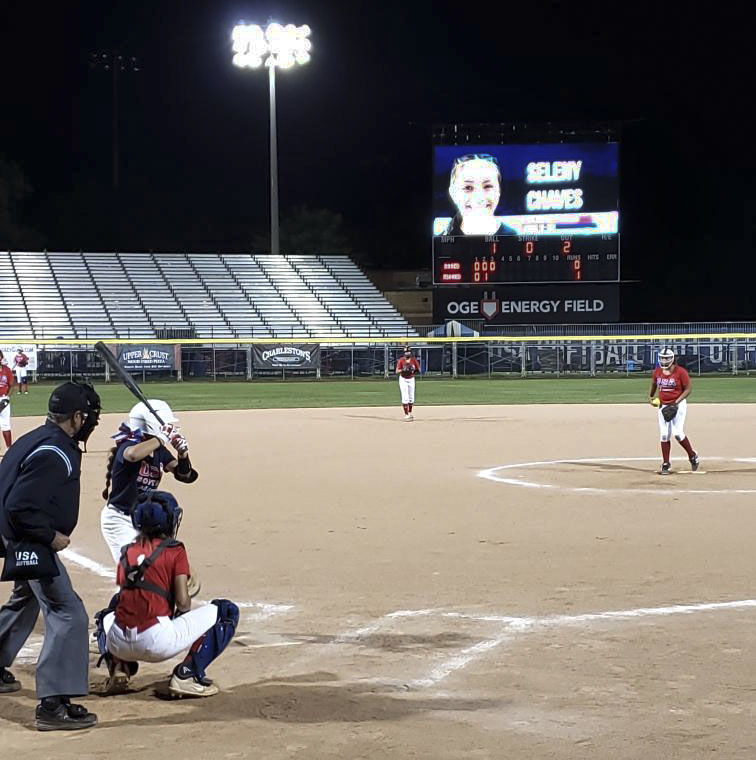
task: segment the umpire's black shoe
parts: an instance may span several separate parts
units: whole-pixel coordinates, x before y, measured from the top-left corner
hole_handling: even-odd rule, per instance
[[[47,709],[42,703],[37,706],[35,716],[35,725],[38,731],[72,730],[87,729],[93,727],[97,724],[97,716],[87,711],[84,706],[75,704],[61,702],[54,710]]]
[[[11,672],[0,666],[0,693],[9,693],[17,691],[21,689],[21,683],[17,680],[15,678]]]
[[[695,454],[689,458],[690,465],[693,472],[697,471],[699,467],[699,459],[697,453],[693,453]]]

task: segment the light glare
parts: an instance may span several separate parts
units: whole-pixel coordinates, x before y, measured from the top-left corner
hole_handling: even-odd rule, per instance
[[[271,22],[264,31],[260,25],[240,23],[233,28],[232,37],[233,64],[240,67],[255,68],[262,65],[278,67],[284,69],[309,62],[312,45],[308,37],[312,30],[306,25],[298,27],[293,24],[282,25],[276,22]]]

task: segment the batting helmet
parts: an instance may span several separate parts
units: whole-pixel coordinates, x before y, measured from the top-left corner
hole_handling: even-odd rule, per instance
[[[183,511],[172,494],[168,492],[156,490],[140,495],[136,506],[132,514],[132,523],[137,530],[148,535],[164,534],[175,538],[181,522]]]
[[[131,430],[139,430],[148,435],[157,435],[160,431],[161,425],[144,402],[140,402],[133,407],[130,412],[128,425]],[[176,424],[178,420],[168,404],[161,400],[154,399],[149,401],[150,404],[160,417],[165,424]]]
[[[666,347],[660,351],[658,356],[659,360],[659,363],[662,368],[669,368],[674,362],[675,354],[670,348]]]

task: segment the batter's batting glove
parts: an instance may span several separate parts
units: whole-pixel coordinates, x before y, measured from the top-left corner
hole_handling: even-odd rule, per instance
[[[0,398],[0,412],[1,412],[10,404],[10,400],[6,397],[2,397],[4,398]]]

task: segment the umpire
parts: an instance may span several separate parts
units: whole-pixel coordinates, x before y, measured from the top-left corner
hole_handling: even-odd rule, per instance
[[[32,632],[41,608],[44,620],[44,641],[36,669],[36,693],[40,703],[36,709],[36,728],[41,731],[84,729],[97,725],[97,716],[81,705],[71,703],[70,697],[88,695],[88,616],[57,553],[67,547],[79,516],[81,450],[78,442],[85,443],[98,422],[101,409],[99,396],[90,384],[67,382],[54,390],[49,401],[49,412],[45,423],[17,440],[0,462],[0,546],[5,548],[0,554],[8,553],[6,568],[24,552],[8,552],[9,546],[40,546],[39,555],[47,555],[53,577],[47,575],[31,580],[16,580],[11,597],[0,610],[0,694],[19,690],[20,684],[6,668],[10,666]]]

